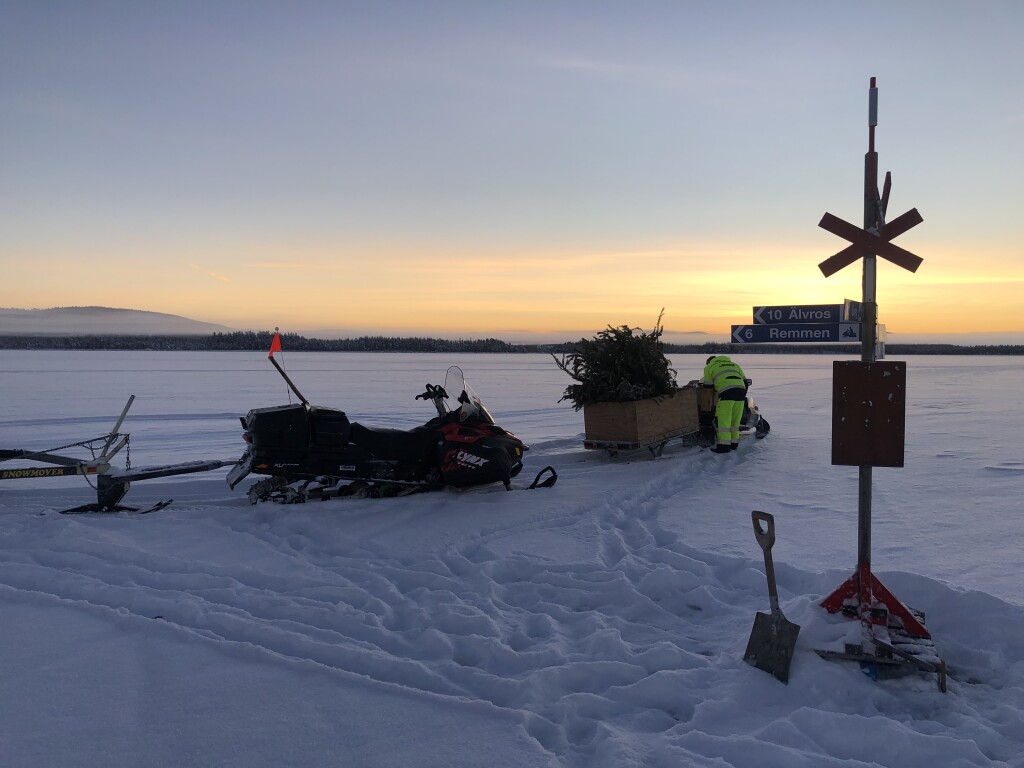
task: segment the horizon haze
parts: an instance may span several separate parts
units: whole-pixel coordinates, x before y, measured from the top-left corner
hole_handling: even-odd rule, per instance
[[[177,315],[122,308],[92,307],[55,307],[46,309],[0,308],[0,336],[146,335],[200,335],[238,331],[271,331],[280,326],[264,327],[234,328]],[[281,328],[282,333],[294,333],[309,338],[332,339],[356,338],[366,336],[396,336],[476,339],[493,338],[513,344],[543,344],[571,342],[591,337],[602,329],[554,331],[549,333],[501,329],[478,333],[457,331],[428,333],[418,329],[409,329],[395,333],[386,333],[373,329],[307,328]],[[906,344],[951,344],[963,346],[1024,345],[1024,333],[901,334],[889,331],[889,343]],[[666,328],[662,336],[664,343],[683,345],[729,342],[729,334],[711,334],[700,331],[675,330]],[[642,329],[652,330],[650,323]]]

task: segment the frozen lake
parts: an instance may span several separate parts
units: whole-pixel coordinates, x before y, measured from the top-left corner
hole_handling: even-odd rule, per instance
[[[965,570],[964,545],[970,544],[972,553],[1001,547],[1020,534],[1019,520],[1024,508],[1024,461],[1018,437],[1024,433],[1024,356],[921,356],[908,358],[906,464],[902,469],[879,468],[874,474],[877,551],[898,556],[893,566],[913,568],[901,559],[927,527],[938,546],[924,556],[944,563],[939,573],[1024,604],[1024,590],[1017,572],[987,558]],[[203,459],[235,460],[242,452],[240,418],[248,409],[296,401],[279,374],[261,352],[93,352],[7,351],[0,360],[0,446],[42,450],[101,435],[111,428],[129,395],[137,398],[121,430],[131,433],[131,465],[145,466]],[[415,398],[428,382],[442,384],[448,364],[459,364],[497,421],[532,445],[524,475],[546,464],[606,461],[603,453],[582,451],[583,416],[567,402],[558,402],[570,379],[548,355],[462,355],[378,353],[285,353],[276,357],[311,403],[344,409],[352,420],[375,426],[411,428],[433,416],[432,406]],[[828,567],[856,536],[856,468],[830,465],[832,370],[833,355],[736,355],[754,383],[751,391],[773,429],[758,455],[765,472],[743,488],[744,505],[756,505],[760,493],[807,516],[808,524],[833,529],[842,546],[806,553],[814,567]],[[680,383],[701,376],[705,355],[671,355]],[[19,488],[82,484],[74,479],[19,481]],[[163,480],[170,484],[195,483],[195,475]],[[687,521],[692,536],[703,523],[691,518]],[[617,459],[617,463],[646,459],[645,454]],[[711,545],[729,551],[728,538]],[[708,536],[714,537],[717,526],[708,520]],[[681,454],[670,445],[667,458]]]
[[[264,354],[250,352],[63,352],[15,350],[0,355],[0,432],[3,443],[34,449],[52,447],[53,439],[81,439],[108,431],[130,394],[137,395],[125,426],[139,460],[148,463],[189,458],[230,458],[241,449],[238,418],[253,408],[296,400]],[[443,383],[448,364],[460,365],[499,423],[532,443],[575,437],[583,432],[583,416],[560,398],[571,379],[556,366],[550,355],[463,355],[368,353],[287,353],[278,356],[292,379],[311,402],[344,410],[354,422],[407,429],[433,416],[430,404],[413,399],[429,383]],[[907,447],[909,465],[917,452],[965,460],[980,456],[1020,458],[1017,438],[1024,424],[1021,386],[1024,357],[918,356],[908,360]],[[807,429],[806,439],[817,443],[830,430],[832,361],[858,358],[809,355],[736,355],[754,381],[751,392],[778,433],[794,438]],[[701,376],[705,355],[675,355],[670,357],[681,383]]]

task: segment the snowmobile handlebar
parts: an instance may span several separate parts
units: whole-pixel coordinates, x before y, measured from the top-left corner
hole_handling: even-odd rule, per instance
[[[433,400],[440,399],[445,399],[449,396],[442,386],[438,385],[434,385],[427,383],[425,392],[415,397],[415,399]]]
[[[443,401],[449,397],[443,386],[437,385],[432,385],[428,383],[424,393],[417,395],[415,399],[420,399],[429,400],[433,402],[439,416],[444,417],[447,412]]]

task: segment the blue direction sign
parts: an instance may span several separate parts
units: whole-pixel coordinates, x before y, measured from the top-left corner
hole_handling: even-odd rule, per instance
[[[790,343],[809,342],[828,343],[861,342],[861,323],[853,323],[837,322],[835,323],[794,323],[778,324],[732,325],[731,343]]]
[[[758,324],[817,323],[861,322],[862,318],[862,303],[847,299],[843,304],[813,305],[762,306],[753,308],[753,323]]]
[[[780,306],[762,306],[753,308],[753,323],[758,324],[811,323],[837,323],[844,320],[844,305],[802,305]]]

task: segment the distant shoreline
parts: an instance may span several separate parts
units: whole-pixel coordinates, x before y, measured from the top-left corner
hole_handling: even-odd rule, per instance
[[[268,351],[273,333],[248,331],[192,335],[0,335],[0,350],[115,351]],[[573,350],[575,341],[544,344],[514,344],[495,339],[445,339],[425,337],[398,337],[368,336],[346,339],[319,339],[288,333],[281,336],[284,350],[310,352],[498,353],[507,354],[540,353],[565,354]],[[860,355],[860,344],[741,344],[706,342],[702,344],[683,345],[664,343],[665,354],[785,354]],[[886,345],[886,355],[1024,355],[1024,345],[890,344]]]

